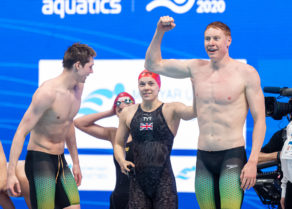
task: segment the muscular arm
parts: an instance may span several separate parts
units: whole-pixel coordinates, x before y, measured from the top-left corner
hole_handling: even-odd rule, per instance
[[[86,115],[78,118],[74,120],[74,125],[79,129],[90,135],[100,139],[108,140],[109,141],[113,144],[116,132],[116,128],[112,127],[104,127],[94,123],[104,118],[110,117],[114,115],[114,113],[113,109],[112,109],[107,111]]]
[[[179,61],[181,60],[169,59],[162,59],[161,52],[161,43],[165,32],[170,30],[174,28],[175,24],[173,18],[166,16],[160,18],[157,25],[157,28],[150,45],[146,53],[145,64],[145,68],[153,72],[170,77],[178,78],[182,78],[191,77],[190,69],[189,68],[187,62]]]
[[[260,79],[258,73],[255,71],[250,74],[252,74],[247,87],[246,88],[246,96],[248,103],[254,122],[254,126],[252,138],[252,147],[251,154],[249,160],[250,161],[258,162],[258,155],[261,149],[265,135],[266,128],[265,117],[265,109],[264,98],[262,90],[260,84]]]
[[[132,165],[130,166],[135,167],[135,165],[131,162],[125,160],[125,143],[129,134],[129,129],[126,123],[126,118],[128,113],[127,111],[123,111],[120,116],[119,123],[119,125],[114,142],[114,146],[113,144],[114,150],[114,155],[116,159],[120,166],[121,170],[124,174],[127,174],[130,170],[128,167],[128,165]]]
[[[190,120],[197,117],[196,103],[195,92],[194,85],[192,85],[193,93],[193,105],[191,106],[186,106],[185,104],[177,102],[176,104],[175,102],[175,112],[178,117],[179,118],[185,120]]]
[[[254,127],[252,137],[252,148],[251,153],[249,159],[247,163],[244,167],[242,171],[242,177],[241,175],[242,183],[242,187],[245,189],[253,186],[255,183],[256,174],[257,170],[256,165],[257,167],[259,153],[261,149],[263,142],[265,134],[266,127],[265,118],[265,109],[264,98],[262,90],[260,84],[260,79],[258,73],[253,69],[246,69],[250,71],[248,71],[248,75],[246,89],[245,91],[247,100],[254,122]]]
[[[77,147],[75,132],[75,130],[73,122],[72,121],[69,132],[66,138],[66,144],[70,153],[71,159],[72,157],[73,167],[73,174],[77,185],[78,187],[81,183],[82,176],[81,173],[79,162]]]
[[[7,185],[8,189],[12,191],[12,195],[16,195],[13,188],[15,181],[10,183],[9,179],[16,179],[15,172],[17,162],[22,150],[26,135],[33,129],[45,111],[50,108],[55,98],[55,93],[51,90],[45,87],[40,87],[35,93],[33,97],[30,105],[23,117],[18,127],[14,136],[10,152],[8,171],[8,178]]]
[[[194,106],[186,106],[185,104],[181,103],[175,103],[175,112],[179,119],[180,118],[184,120],[190,120],[197,117],[197,115],[196,110],[192,107]]]

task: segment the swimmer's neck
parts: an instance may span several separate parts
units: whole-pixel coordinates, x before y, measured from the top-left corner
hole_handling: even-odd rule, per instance
[[[147,111],[149,112],[154,110],[158,108],[162,103],[161,101],[160,101],[156,98],[155,100],[147,101],[143,100],[145,101],[142,101],[141,106],[142,110],[147,112]]]
[[[220,59],[221,58],[210,58],[211,69],[212,68],[214,70],[218,70],[223,68],[227,66],[232,60],[231,56],[230,58],[228,54],[225,55],[225,56]]]
[[[74,90],[75,90],[79,83],[75,77],[74,73],[70,71],[74,70],[69,71],[65,69],[64,69],[60,76],[58,77],[60,82],[60,83],[64,89],[71,90],[69,91]]]

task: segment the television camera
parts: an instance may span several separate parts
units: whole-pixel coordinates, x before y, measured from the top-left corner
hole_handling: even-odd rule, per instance
[[[269,206],[269,208],[280,208],[281,190],[281,182],[282,176],[281,165],[279,160],[274,161],[258,164],[257,169],[257,179],[254,188],[262,203]],[[292,112],[292,100],[290,99],[288,103],[280,102],[277,99],[284,97],[292,97],[292,88],[282,87],[284,88],[276,87],[264,87],[264,92],[267,93],[278,94],[278,97],[265,97],[265,101],[266,117],[271,117],[275,120],[281,120],[283,116],[285,116]],[[265,172],[264,169],[273,167],[276,166],[276,169],[273,171]]]

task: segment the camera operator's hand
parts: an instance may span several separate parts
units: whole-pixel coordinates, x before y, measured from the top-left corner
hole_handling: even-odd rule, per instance
[[[285,209],[285,203],[284,205],[285,199],[285,197],[282,197],[280,201],[281,207],[281,209]]]
[[[240,178],[241,180],[241,188],[244,190],[249,189],[255,185],[256,181],[257,168],[257,164],[256,162],[252,162],[248,161],[243,168],[241,172]]]

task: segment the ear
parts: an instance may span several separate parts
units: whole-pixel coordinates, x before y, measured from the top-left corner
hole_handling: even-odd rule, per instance
[[[227,47],[228,49],[231,44],[232,40],[231,36],[228,36],[227,39]]]
[[[74,65],[73,65],[75,70],[77,71],[81,68],[81,64],[80,61],[76,61],[78,62],[74,63]]]

